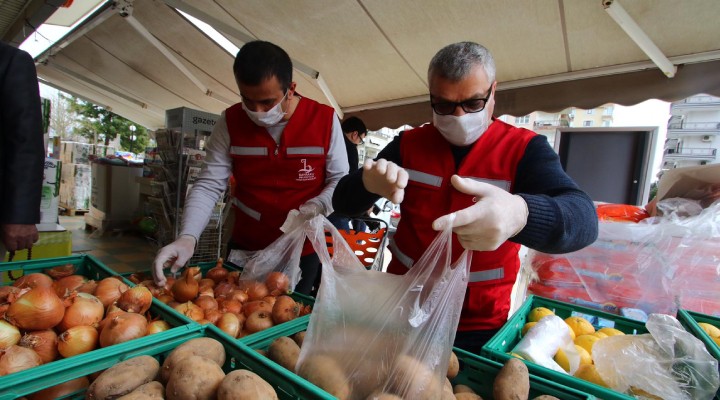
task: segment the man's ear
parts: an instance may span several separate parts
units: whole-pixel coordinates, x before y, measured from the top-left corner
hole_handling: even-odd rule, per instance
[[[289,85],[287,97],[288,99],[292,99],[295,94],[297,84],[295,83],[297,82],[291,82],[290,87]]]

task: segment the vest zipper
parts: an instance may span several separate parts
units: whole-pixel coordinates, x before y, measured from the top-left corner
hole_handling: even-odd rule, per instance
[[[275,152],[274,150],[274,154],[276,157],[279,153],[279,145],[276,145]]]

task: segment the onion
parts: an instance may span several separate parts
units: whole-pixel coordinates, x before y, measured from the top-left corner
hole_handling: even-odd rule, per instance
[[[256,301],[245,303],[243,307],[243,311],[246,317],[248,317],[253,313],[261,310],[266,312],[271,313],[273,306],[265,301],[260,300]]]
[[[149,335],[165,331],[171,329],[171,327],[166,321],[160,320],[155,320],[157,321],[153,321],[148,324],[147,331],[146,335]]]
[[[266,277],[265,283],[270,293],[276,296],[287,293],[290,283],[288,275],[282,272],[274,271]]]
[[[136,273],[132,273],[128,278],[130,281],[137,285],[138,284],[142,284],[140,283],[146,281],[145,276],[144,278],[143,274]]]
[[[198,296],[208,296],[214,298],[215,298],[215,294],[213,288],[207,287],[200,287],[199,289]]]
[[[218,304],[216,300],[212,297],[208,296],[200,296],[192,302],[204,310],[205,311],[214,309],[218,309]]]
[[[149,309],[152,303],[153,295],[147,287],[141,286],[136,286],[125,291],[120,297],[117,302],[119,308],[127,312],[131,312],[143,314]]]
[[[227,278],[227,282],[234,284],[236,284],[239,282],[240,272],[241,271],[231,271],[230,273],[229,271]]]
[[[283,295],[278,297],[276,302],[272,310],[272,318],[274,323],[278,324],[290,321],[298,317],[300,310],[301,306],[296,303],[294,299],[287,295]]]
[[[243,307],[242,303],[238,302],[237,300],[227,299],[222,303],[221,307],[220,305],[220,310],[224,312],[228,312],[236,314],[238,314],[242,312]]]
[[[118,313],[111,316],[111,320],[105,325],[100,334],[99,341],[101,347],[107,347],[116,344],[122,343],[127,341],[145,336],[148,323],[144,316],[137,313]]]
[[[254,281],[247,284],[247,290],[248,296],[250,301],[259,300],[269,295],[270,293],[267,287],[264,283]]]
[[[94,295],[101,301],[104,307],[107,307],[118,300],[124,291],[128,290],[128,286],[120,280],[114,277],[108,277],[99,282]]]
[[[13,325],[3,320],[0,320],[0,349],[7,348],[18,343],[21,337],[20,331]]]
[[[309,305],[303,305],[302,303],[298,303],[301,308],[300,307],[300,311],[299,316],[302,316],[310,314],[312,311],[312,307]]]
[[[202,275],[201,268],[197,266],[193,266],[195,267],[188,267],[185,272],[185,275],[191,275],[196,281],[200,281],[202,279]]]
[[[213,309],[211,310],[205,310],[204,315],[204,319],[209,321],[211,323],[215,324],[220,318],[224,313],[221,311],[217,309]]]
[[[20,346],[34,350],[40,357],[43,363],[47,363],[55,360],[58,356],[58,335],[51,329],[31,332],[25,334],[20,340],[19,345]]]
[[[14,286],[0,286],[0,304],[11,303],[15,301],[20,295],[21,289]]]
[[[4,319],[6,312],[8,309],[10,305],[10,304],[0,304],[0,319]]]
[[[270,295],[263,298],[262,301],[264,301],[268,303],[273,307],[277,299],[275,296]]]
[[[228,275],[228,270],[223,267],[223,259],[219,258],[216,264],[216,266],[211,269],[206,273],[206,277],[213,280],[216,283],[226,280]]]
[[[107,307],[105,315],[106,317],[111,314],[113,313],[120,312],[124,312],[124,310],[120,309],[117,304],[118,303],[113,303]]]
[[[244,303],[248,301],[248,296],[247,292],[238,289],[233,291],[230,296],[231,299],[239,301],[240,303]]]
[[[13,345],[2,351],[0,351],[0,376],[2,376],[28,369],[42,364],[42,361],[40,357],[35,351],[21,346]]]
[[[224,332],[231,336],[232,338],[236,338],[240,330],[240,322],[238,318],[235,314],[231,313],[224,313],[216,323],[215,325]]]
[[[200,289],[209,287],[210,288],[214,288],[216,284],[216,282],[211,279],[205,278],[204,278],[199,281],[199,285]]]
[[[28,400],[51,400],[61,398],[79,391],[88,387],[89,385],[89,381],[87,377],[81,377],[51,387],[26,396]]]
[[[76,290],[79,292],[86,293],[93,295],[95,295],[95,293],[97,289],[98,283],[94,280],[88,280]]]
[[[64,316],[58,327],[60,331],[65,331],[73,327],[83,325],[97,327],[99,323],[104,317],[105,311],[103,306],[99,299],[92,295],[85,293],[79,293],[71,297],[72,304],[66,308]]]
[[[248,316],[243,326],[243,330],[247,331],[249,333],[255,333],[269,328],[273,326],[272,318],[270,313],[265,311],[257,311]]]
[[[53,282],[52,285],[57,295],[62,298],[69,296],[73,291],[77,291],[77,289],[87,282],[87,278],[80,275],[71,275]]]
[[[175,283],[172,287],[172,292],[175,299],[179,302],[187,302],[192,300],[196,298],[198,294],[199,290],[198,282],[194,279],[191,273],[189,267],[182,279],[177,279]]]
[[[236,290],[233,284],[227,282],[224,282],[220,283],[216,286],[214,288],[215,297],[217,298],[222,297],[230,297],[232,292]]]
[[[191,302],[188,302],[180,304],[174,307],[175,310],[186,316],[194,321],[198,321],[204,318],[204,311],[199,307]]]
[[[43,271],[52,278],[57,280],[75,273],[75,266],[72,264],[66,264],[62,266],[57,266],[50,269]]]
[[[88,326],[75,326],[62,333],[58,339],[58,350],[61,355],[66,358],[91,351],[97,348],[98,340],[98,331],[94,327]]]
[[[160,301],[165,304],[169,304],[170,302],[174,301],[174,299],[171,295],[167,294],[162,294],[156,298]]]
[[[21,289],[24,288],[49,287],[52,287],[53,281],[51,277],[42,273],[33,273],[24,275],[14,282],[12,285]]]
[[[175,278],[171,276],[167,276],[166,279],[166,283],[163,287],[164,290],[169,293],[171,292],[172,287],[174,284],[176,280]]]
[[[21,329],[28,330],[43,330],[52,328],[60,322],[63,318],[65,310],[63,303],[51,287],[37,287],[24,294],[9,307],[6,313],[5,318],[7,321]]]

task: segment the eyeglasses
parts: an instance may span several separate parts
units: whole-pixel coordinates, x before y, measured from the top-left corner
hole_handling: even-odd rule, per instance
[[[360,134],[358,134],[358,139],[359,137],[360,143],[357,145],[362,145],[366,142],[364,140],[367,135],[367,132]]]
[[[492,94],[492,85],[486,98],[469,99],[461,102],[448,102],[432,103],[432,94],[431,97],[431,106],[435,113],[439,115],[448,115],[453,114],[459,105],[465,113],[476,113],[483,110]]]

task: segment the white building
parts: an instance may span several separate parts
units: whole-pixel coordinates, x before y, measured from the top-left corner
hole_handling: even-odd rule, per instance
[[[663,170],[675,168],[718,163],[717,154],[717,149],[720,145],[720,98],[708,95],[696,95],[671,104],[671,116],[668,127],[662,166]]]
[[[401,131],[412,129],[408,124],[397,129],[383,128],[377,131],[368,131],[364,141],[364,145],[358,146],[358,158],[361,167],[366,157],[374,159],[383,148],[392,141],[394,137],[398,135]]]

